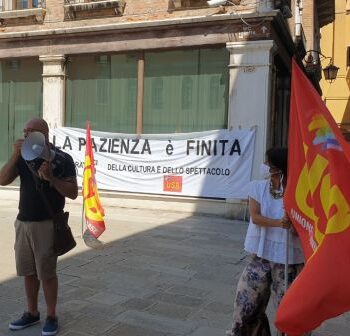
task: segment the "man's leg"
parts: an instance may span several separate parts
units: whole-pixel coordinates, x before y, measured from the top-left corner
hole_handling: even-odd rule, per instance
[[[46,220],[41,222],[37,222],[37,224],[32,231],[32,235],[35,248],[34,252],[38,279],[42,282],[42,286],[47,307],[47,316],[56,317],[56,309],[58,285],[57,275],[56,271],[57,265],[57,257],[54,252],[53,248],[54,242],[53,243],[54,229],[52,220]]]
[[[53,278],[46,280],[42,280],[43,289],[46,303],[47,307],[47,316],[56,317],[56,306],[57,302],[58,286],[58,281],[57,277],[53,277]]]
[[[27,310],[19,319],[12,321],[9,325],[10,330],[18,330],[23,329],[40,322],[40,315],[38,311],[38,294],[40,286],[40,281],[38,280],[35,263],[35,260],[30,239],[30,235],[27,234],[32,229],[33,222],[24,222],[17,220],[15,222],[16,237],[15,242],[15,252],[17,275],[24,277],[24,284],[27,301]]]
[[[58,331],[58,322],[56,314],[56,309],[58,289],[57,268],[57,257],[54,252],[53,247],[54,244],[53,239],[54,234],[53,229],[53,224],[52,220],[42,222],[36,233],[35,238],[37,240],[36,258],[38,277],[41,280],[45,299],[47,307],[47,316],[42,331],[42,336],[54,336]]]
[[[28,310],[31,314],[36,316],[38,313],[38,294],[40,286],[40,282],[37,277],[36,275],[29,275],[31,276],[26,276],[24,277],[25,289],[27,300],[27,304]]]

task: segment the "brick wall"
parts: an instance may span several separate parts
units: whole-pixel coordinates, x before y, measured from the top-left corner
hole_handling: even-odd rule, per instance
[[[64,18],[64,10],[63,3],[64,5],[64,0],[46,0],[46,15],[44,23],[44,25],[41,25],[42,27],[49,26],[53,24],[58,22],[62,22]]]
[[[189,8],[185,8],[181,10],[174,10],[172,0],[126,0],[126,5],[122,16],[114,16],[93,18],[89,14],[87,19],[73,20],[65,20],[64,15],[64,0],[46,0],[46,15],[43,23],[33,23],[33,20],[23,19],[12,20],[11,23],[5,22],[5,25],[0,26],[0,32],[8,32],[41,30],[59,28],[79,27],[90,26],[122,22],[132,22],[187,17],[194,16],[215,15],[216,13],[231,12],[235,9],[241,12],[252,12],[256,11],[256,0],[245,0],[242,6],[235,7],[229,6],[225,6],[225,8],[209,8],[204,0],[196,0],[195,6]],[[184,5],[191,5],[191,2],[182,1]]]
[[[306,48],[307,50],[312,49],[317,49],[318,43],[316,44],[315,34],[319,29],[317,23],[315,24],[316,15],[315,14],[315,1],[317,0],[303,0],[303,21],[302,23],[306,38],[306,44],[307,42]]]
[[[46,0],[46,14],[44,22],[41,24],[28,24],[25,19],[16,20],[13,24],[0,27],[2,32],[7,32],[39,30],[57,28],[80,27],[120,22],[129,22],[145,20],[154,20],[193,15],[202,15],[214,13],[218,9],[210,9],[206,8],[200,9],[169,12],[169,0],[146,0],[142,1],[138,0],[126,0],[126,4],[123,16],[114,16],[94,18],[90,18],[82,20],[64,20],[64,11],[63,0]]]

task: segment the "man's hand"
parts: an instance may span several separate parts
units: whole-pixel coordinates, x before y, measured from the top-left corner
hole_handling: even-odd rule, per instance
[[[38,170],[38,173],[39,177],[47,181],[51,182],[54,176],[53,175],[51,164],[47,161],[44,161],[41,165]]]
[[[18,175],[18,171],[16,166],[19,159],[21,155],[21,149],[24,139],[18,139],[13,145],[13,152],[11,156],[4,166],[0,169],[0,184],[1,186],[5,186],[13,182]]]
[[[49,182],[51,187],[56,189],[60,194],[71,199],[75,199],[78,195],[78,190],[76,178],[74,177],[62,179],[54,176],[50,162],[44,161],[38,170],[39,177]]]
[[[25,139],[18,139],[18,141],[17,139],[13,145],[13,156],[18,159],[20,157],[21,153],[21,148],[23,144],[24,140]]]

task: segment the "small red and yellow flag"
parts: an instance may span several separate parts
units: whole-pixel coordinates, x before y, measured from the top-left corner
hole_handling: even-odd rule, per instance
[[[90,127],[90,123],[88,120],[86,128],[86,143],[85,160],[83,176],[83,190],[84,210],[87,227],[92,235],[97,239],[105,230],[105,226],[104,219],[105,213],[100,201],[97,186],[95,175],[95,170],[94,157],[93,153],[91,135]]]

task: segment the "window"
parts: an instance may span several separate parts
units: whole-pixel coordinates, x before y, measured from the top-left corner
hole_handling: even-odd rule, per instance
[[[209,87],[208,104],[210,107],[210,109],[216,109],[219,107],[220,103],[220,93],[220,76],[212,76],[210,79]]]
[[[151,104],[153,109],[162,109],[164,105],[163,103],[164,93],[164,82],[162,78],[155,78],[155,79],[152,83],[151,96],[152,94],[152,104]]]
[[[110,99],[110,80],[106,78],[102,79],[97,79],[96,82],[96,100],[97,104],[102,105],[107,105]]]
[[[95,60],[99,78],[96,79],[96,100],[97,104],[102,105],[107,105],[110,100],[110,71],[111,73],[110,64],[110,56],[108,55],[99,55],[101,56],[97,56]]]
[[[67,71],[66,102],[66,126],[85,128],[86,121],[90,120],[94,129],[105,131],[127,133],[135,133],[136,125],[137,74],[137,57],[132,54],[128,55],[102,55],[98,56],[90,55],[73,56],[69,58]]]
[[[90,19],[93,17],[107,17],[119,15],[123,14],[125,6],[125,0],[64,0],[64,16],[65,20],[86,19]]]
[[[181,106],[183,110],[188,110],[192,108],[193,104],[193,87],[194,85],[193,80],[191,77],[187,76],[183,78],[181,86],[182,86],[182,91],[181,96],[182,102]]]
[[[172,0],[172,9],[182,9],[195,8],[199,8],[208,7],[207,0]],[[171,5],[171,2],[170,3]]]
[[[228,74],[229,54],[225,47],[221,49],[208,49],[182,50],[162,52],[151,52],[145,54],[145,86],[143,118],[143,133],[178,133],[227,128],[228,92]]]
[[[2,71],[1,60],[0,62],[0,105],[3,101],[3,80]]]
[[[229,52],[224,48],[219,49],[205,49],[183,50],[160,52],[150,52],[144,54],[144,91],[143,100],[139,99],[142,115],[137,124],[137,110],[138,84],[137,79],[139,54],[109,55],[83,55],[70,57],[68,61],[66,95],[66,126],[85,128],[86,120],[91,120],[94,129],[120,133],[134,133],[142,129],[142,133],[178,133],[227,128],[228,92],[228,74]]]
[[[347,49],[346,65],[348,67],[350,67],[350,46],[348,46]]]
[[[24,9],[37,8],[41,8],[41,0],[0,0],[0,11],[20,10]]]
[[[0,141],[3,145],[0,154],[0,164],[2,166],[12,152],[12,145],[15,140],[23,136],[23,127],[26,121],[33,117],[42,115],[42,63],[37,59],[13,59],[15,60],[0,61],[0,128]]]

